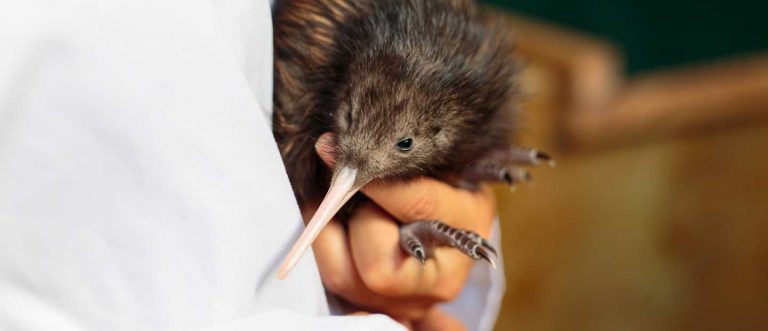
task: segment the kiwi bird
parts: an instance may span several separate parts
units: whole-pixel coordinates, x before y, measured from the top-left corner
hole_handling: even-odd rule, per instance
[[[505,181],[511,184],[531,179],[523,166],[551,160],[546,154],[515,144],[515,96],[519,94],[516,79],[518,69],[508,36],[469,0],[278,0],[274,11],[275,79],[273,130],[299,204],[323,200],[278,271],[278,278],[284,278],[327,223],[358,190],[373,179],[398,181],[420,176],[431,176],[468,189],[475,189],[482,181]],[[457,248],[475,260],[484,259],[494,265],[494,248],[477,233],[452,227],[437,220],[422,220],[400,226],[400,244],[404,251],[421,261],[431,258],[435,247],[446,246]],[[333,132],[334,169],[329,170],[315,152],[314,145],[324,132]]]

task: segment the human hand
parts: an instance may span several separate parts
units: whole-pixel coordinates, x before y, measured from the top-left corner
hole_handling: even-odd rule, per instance
[[[495,212],[495,199],[489,188],[483,187],[477,191],[458,189],[440,181],[424,177],[405,182],[389,183],[374,181],[365,186],[361,191],[373,201],[362,204],[353,212],[346,228],[336,220],[329,223],[314,242],[313,249],[323,281],[328,290],[365,310],[384,313],[421,329],[433,328],[437,322],[446,322],[446,317],[433,306],[437,303],[447,301],[456,297],[463,287],[474,261],[455,249],[436,249],[434,258],[427,261],[426,266],[402,252],[399,243],[399,227],[397,221],[405,223],[419,220],[438,219],[452,226],[472,230],[485,237],[489,235]],[[320,138],[316,147],[318,154],[326,164],[333,165],[332,134],[326,133]],[[302,210],[306,220],[313,214],[318,204],[309,203]]]

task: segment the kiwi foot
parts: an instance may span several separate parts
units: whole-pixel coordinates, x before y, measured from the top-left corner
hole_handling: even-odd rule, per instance
[[[444,247],[444,246],[456,248],[474,260],[478,260],[482,259],[490,263],[493,268],[497,267],[494,258],[496,251],[489,242],[476,233],[468,230],[458,229],[436,220],[420,221],[402,225],[400,228],[400,245],[402,249],[412,256],[416,258],[423,264],[429,259],[433,257],[434,247]]]
[[[524,147],[517,146],[509,149],[496,151],[490,154],[482,159],[475,162],[465,169],[461,177],[462,180],[468,183],[474,183],[486,181],[506,182],[513,190],[517,184],[530,182],[533,178],[528,171],[521,166],[530,165],[538,165],[544,163],[554,167],[555,163],[549,155],[538,150]]]

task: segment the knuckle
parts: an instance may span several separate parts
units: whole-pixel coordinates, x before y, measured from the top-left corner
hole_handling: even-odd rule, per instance
[[[406,205],[403,215],[408,220],[423,220],[433,218],[438,206],[438,202],[434,195],[428,190],[422,190],[415,197],[410,204]]]
[[[392,274],[378,270],[372,269],[374,270],[365,270],[361,272],[361,277],[364,283],[370,290],[374,292],[384,294],[382,293],[392,294],[397,291],[397,287]]]

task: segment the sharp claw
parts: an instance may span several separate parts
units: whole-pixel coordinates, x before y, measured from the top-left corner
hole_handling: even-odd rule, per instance
[[[481,259],[485,260],[490,264],[492,268],[497,269],[496,264],[494,260],[486,250],[481,247],[477,247],[479,248],[475,250],[475,252]]]
[[[513,186],[515,185],[513,176],[509,173],[509,171],[504,170],[502,176],[504,181],[505,181],[509,184],[507,185]]]
[[[424,265],[425,267],[425,261],[426,259],[423,250],[419,248],[414,251],[414,253],[421,263],[423,267]]]
[[[483,238],[481,243],[483,247],[484,248],[489,251],[495,256],[497,256],[498,255],[496,250],[495,249],[487,240],[484,239]]]
[[[536,164],[541,162],[545,162],[551,167],[555,167],[556,163],[548,154],[537,150],[532,150],[533,154],[534,164]]]

